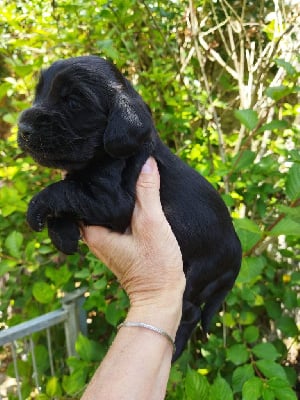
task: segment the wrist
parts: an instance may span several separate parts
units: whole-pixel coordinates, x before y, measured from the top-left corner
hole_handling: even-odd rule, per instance
[[[184,289],[181,287],[176,291],[169,291],[155,296],[141,297],[131,299],[131,305],[126,320],[130,321],[148,323],[166,331],[171,337],[175,338],[175,337],[182,314],[182,298]]]

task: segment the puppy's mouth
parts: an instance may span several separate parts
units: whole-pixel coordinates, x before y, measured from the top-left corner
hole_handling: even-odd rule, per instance
[[[87,162],[88,161],[75,160],[71,160],[60,158],[62,159],[56,158],[50,158],[46,156],[40,155],[35,155],[31,154],[31,155],[35,160],[37,162],[41,165],[48,167],[67,170],[77,170],[81,169],[86,166]]]
[[[67,170],[78,170],[83,168],[87,165],[90,160],[77,158],[73,157],[69,157],[65,154],[59,154],[56,149],[51,152],[44,149],[42,145],[36,148],[33,148],[28,141],[24,140],[19,136],[18,141],[20,148],[30,155],[37,163],[43,166],[60,169]]]
[[[18,126],[18,141],[19,147],[27,153],[39,164],[47,167],[61,169],[70,171],[83,169],[97,156],[104,151],[103,144],[103,140],[99,132],[95,130],[93,125],[90,128],[88,133],[87,130],[78,132],[71,127],[61,124],[62,126],[54,124],[52,120],[49,120],[41,114],[40,116],[41,122],[37,117],[28,121],[28,114],[30,118],[33,111],[38,112],[34,109],[29,109],[20,118]]]

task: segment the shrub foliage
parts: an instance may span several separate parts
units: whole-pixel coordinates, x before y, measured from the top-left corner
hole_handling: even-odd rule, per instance
[[[1,45],[0,50],[0,209],[0,281],[1,327],[10,326],[59,307],[62,293],[86,285],[89,295],[85,304],[89,320],[89,336],[79,336],[76,349],[79,357],[67,360],[71,372],[61,367],[56,376],[50,376],[49,367],[45,361],[41,370],[42,392],[35,398],[78,398],[113,338],[116,326],[125,316],[128,300],[110,272],[82,246],[80,254],[67,257],[57,253],[44,232],[36,234],[30,231],[24,219],[28,200],[45,185],[60,178],[60,172],[39,167],[16,147],[16,123],[19,113],[30,104],[39,70],[60,58],[89,54],[100,55],[112,60],[134,84],[150,107],[162,138],[177,154],[215,185],[229,208],[242,243],[244,256],[240,274],[220,313],[215,317],[207,343],[201,343],[199,331],[194,334],[187,350],[172,368],[166,398],[170,400],[233,399],[293,400],[297,398],[297,376],[299,372],[299,307],[300,168],[297,86],[299,78],[297,44],[300,35],[297,5],[289,6],[287,1],[167,0],[156,1],[142,0],[54,0],[50,2],[39,0],[2,0],[0,10]],[[22,387],[23,396],[28,398],[33,388],[31,359],[21,365],[24,377]],[[45,346],[41,341],[36,350],[39,359],[44,360]]]

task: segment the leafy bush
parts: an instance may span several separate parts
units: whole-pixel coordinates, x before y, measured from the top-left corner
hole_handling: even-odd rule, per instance
[[[216,316],[207,343],[201,343],[199,330],[195,332],[188,348],[172,369],[168,387],[167,399],[221,399],[270,399],[289,400],[296,399],[297,375],[299,371],[299,292],[300,180],[299,132],[297,125],[298,62],[296,48],[297,27],[295,10],[283,2],[197,1],[165,1],[155,2],[128,0],[96,0],[92,2],[63,0],[44,2],[40,0],[11,2],[4,0],[0,12],[1,25],[0,76],[0,154],[0,273],[2,326],[10,326],[59,307],[60,294],[83,285],[87,287],[89,296],[85,304],[89,320],[89,338],[80,335],[77,344],[78,357],[67,360],[72,374],[63,369],[59,375],[51,378],[47,365],[43,370],[43,392],[37,398],[77,398],[113,339],[116,325],[125,317],[128,300],[109,271],[82,246],[80,254],[67,257],[57,253],[44,232],[32,233],[25,223],[26,207],[31,196],[50,182],[60,179],[60,172],[38,167],[16,147],[16,123],[19,113],[30,104],[39,69],[59,58],[88,54],[96,54],[111,59],[134,84],[150,106],[158,129],[166,143],[182,158],[211,181],[222,195],[232,214],[244,251],[241,273],[220,314]],[[28,373],[23,385],[24,393],[29,396],[32,379]]]

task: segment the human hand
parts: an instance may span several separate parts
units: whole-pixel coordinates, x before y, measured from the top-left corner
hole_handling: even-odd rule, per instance
[[[164,305],[169,306],[173,299],[182,300],[182,296],[185,285],[181,252],[178,243],[164,214],[161,206],[159,193],[160,179],[156,162],[153,158],[149,158],[144,166],[137,182],[136,191],[137,197],[130,228],[123,234],[113,232],[107,228],[91,226],[82,228],[83,239],[93,253],[107,265],[117,277],[120,283],[129,296],[131,307],[135,306]]]
[[[129,296],[131,305],[125,321],[130,322],[144,322],[162,330],[174,338],[180,321],[182,310],[182,300],[185,283],[182,258],[179,246],[162,210],[159,193],[159,186],[160,182],[158,169],[154,159],[150,157],[145,164],[137,182],[136,191],[136,202],[130,228],[123,234],[113,232],[106,228],[100,227],[82,227],[83,238],[92,252],[106,264],[115,274]],[[154,399],[161,399],[165,397],[166,387],[171,365],[171,360],[173,347],[167,339],[162,335],[141,327],[131,327],[127,326],[119,330],[113,343],[83,397],[85,400],[100,398],[117,399],[121,397],[125,399],[141,398]],[[111,382],[117,382],[112,389]]]

